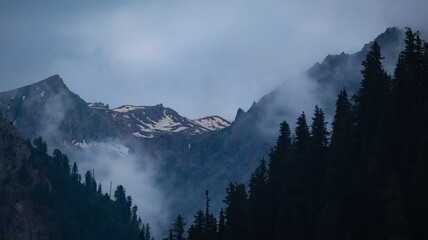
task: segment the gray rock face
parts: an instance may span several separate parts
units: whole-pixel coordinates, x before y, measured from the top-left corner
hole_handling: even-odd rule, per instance
[[[184,117],[180,116],[177,112],[170,108],[166,108],[161,104],[154,106],[139,106],[125,105],[121,107],[109,110],[105,108],[90,106],[111,119],[115,123],[117,127],[128,134],[138,138],[156,138],[163,134],[192,136],[193,135],[201,135],[213,131],[222,129],[230,125],[230,122],[220,117],[216,116],[194,120],[190,120]]]
[[[82,100],[79,96],[70,91],[58,75],[55,75],[44,80],[28,86],[5,92],[0,93],[0,111],[7,120],[13,123],[25,138],[33,138],[40,135],[46,139],[50,146],[58,147],[63,145],[64,141],[69,142],[74,140],[81,142],[85,139],[101,139],[111,137],[117,137],[122,134],[119,130],[115,128],[109,119],[88,107],[86,102]]]
[[[308,76],[319,84],[317,90],[322,106],[325,106],[327,111],[334,112],[334,108],[337,95],[342,89],[346,89],[349,94],[354,94],[360,87],[360,83],[362,79],[361,71],[362,69],[362,63],[370,49],[370,48],[374,41],[377,41],[381,47],[381,53],[384,58],[382,62],[385,69],[392,76],[398,59],[399,54],[404,48],[404,39],[405,35],[403,30],[396,27],[391,27],[381,34],[373,41],[367,44],[365,44],[361,51],[351,54],[342,53],[338,55],[328,55],[322,63],[317,63],[307,71]]]

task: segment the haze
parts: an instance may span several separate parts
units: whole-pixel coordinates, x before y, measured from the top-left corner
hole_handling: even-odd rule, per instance
[[[161,103],[176,110],[182,115],[191,119],[212,115],[219,115],[228,119],[233,119],[238,108],[248,109],[252,103],[284,81],[304,71],[316,62],[320,62],[327,54],[352,53],[361,49],[363,45],[391,26],[403,27],[407,26],[424,31],[427,19],[428,0],[333,1],[239,1],[92,1],[88,2],[66,1],[30,1],[23,3],[12,1],[0,3],[0,92],[30,84],[58,73],[70,89],[88,102],[101,101],[115,108],[124,104],[143,105],[153,105]]]

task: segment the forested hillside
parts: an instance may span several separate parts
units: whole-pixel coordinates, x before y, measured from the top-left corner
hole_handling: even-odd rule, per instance
[[[382,57],[380,46],[375,41],[363,62],[361,89],[354,95],[349,97],[345,89],[337,97],[336,110],[330,133],[322,110],[316,105],[312,119],[312,124],[308,127],[306,113],[301,113],[293,135],[286,120],[281,124],[280,133],[267,161],[263,159],[252,175],[248,188],[243,183],[231,183],[227,189],[226,208],[220,212],[218,222],[210,210],[208,191],[205,211],[198,211],[188,231],[188,240],[205,239],[425,239],[427,235],[428,193],[428,44],[420,39],[420,34],[408,28],[406,32],[405,49],[400,54],[393,77],[387,74],[381,63]],[[184,220],[179,215],[171,228],[169,239],[185,239]]]
[[[47,145],[41,137],[35,139],[32,144],[28,141],[23,140],[13,125],[9,123],[0,115],[0,175],[0,239],[138,239],[142,225],[141,219],[137,216],[137,207],[132,205],[132,198],[126,195],[125,189],[119,184],[112,196],[102,193],[102,186],[97,184],[94,176],[94,172],[88,171],[82,178],[75,163],[71,165],[67,156],[58,150],[54,150],[52,157],[47,154]],[[144,233],[148,232],[150,227],[146,225]]]

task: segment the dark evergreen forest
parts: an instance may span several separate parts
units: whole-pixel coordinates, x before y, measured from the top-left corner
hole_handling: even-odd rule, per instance
[[[352,97],[344,90],[338,95],[335,114],[330,133],[322,110],[316,105],[312,118],[312,124],[308,126],[305,112],[298,117],[294,135],[286,121],[281,123],[279,135],[267,161],[263,158],[253,174],[248,187],[241,183],[231,183],[227,189],[226,206],[219,214],[218,222],[211,211],[208,190],[206,194],[206,209],[198,211],[188,230],[188,240],[211,239],[309,239],[425,239],[428,234],[428,143],[428,44],[421,40],[419,33],[407,28],[404,51],[400,54],[393,77],[387,74],[381,63],[382,58],[380,46],[375,41],[363,62],[361,89]],[[172,225],[168,239],[185,239],[185,224],[180,214]]]
[[[40,137],[33,141],[34,147],[28,140],[26,143],[31,152],[29,162],[31,166],[23,165],[18,173],[20,182],[26,189],[24,198],[29,198],[33,203],[36,211],[49,225],[49,239],[138,239],[140,231],[150,237],[150,225],[143,226],[141,220],[137,215],[137,206],[132,206],[132,198],[126,195],[124,187],[119,185],[114,192],[114,201],[108,193],[102,194],[102,184],[97,185],[93,172],[87,171],[82,181],[76,162],[71,167],[67,156],[58,150],[54,150],[52,157],[47,154],[47,143]],[[42,180],[32,187],[30,176],[28,172],[30,168],[37,169]]]

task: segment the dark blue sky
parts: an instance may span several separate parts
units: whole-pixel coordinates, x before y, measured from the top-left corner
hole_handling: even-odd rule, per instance
[[[188,118],[196,118],[208,115],[218,115],[232,119],[239,107],[246,109],[280,83],[296,76],[316,62],[322,61],[327,54],[350,53],[360,50],[364,45],[390,26],[408,26],[424,31],[428,20],[428,0],[383,0],[373,1],[365,0],[345,1],[341,0],[311,1],[250,1],[238,0],[234,1],[26,1],[0,1],[0,91],[8,90],[38,81],[54,74],[59,74],[72,91],[78,94],[86,101],[102,101],[116,107],[124,104],[143,105],[152,105],[160,103],[173,108]],[[298,92],[303,88],[295,85]]]

